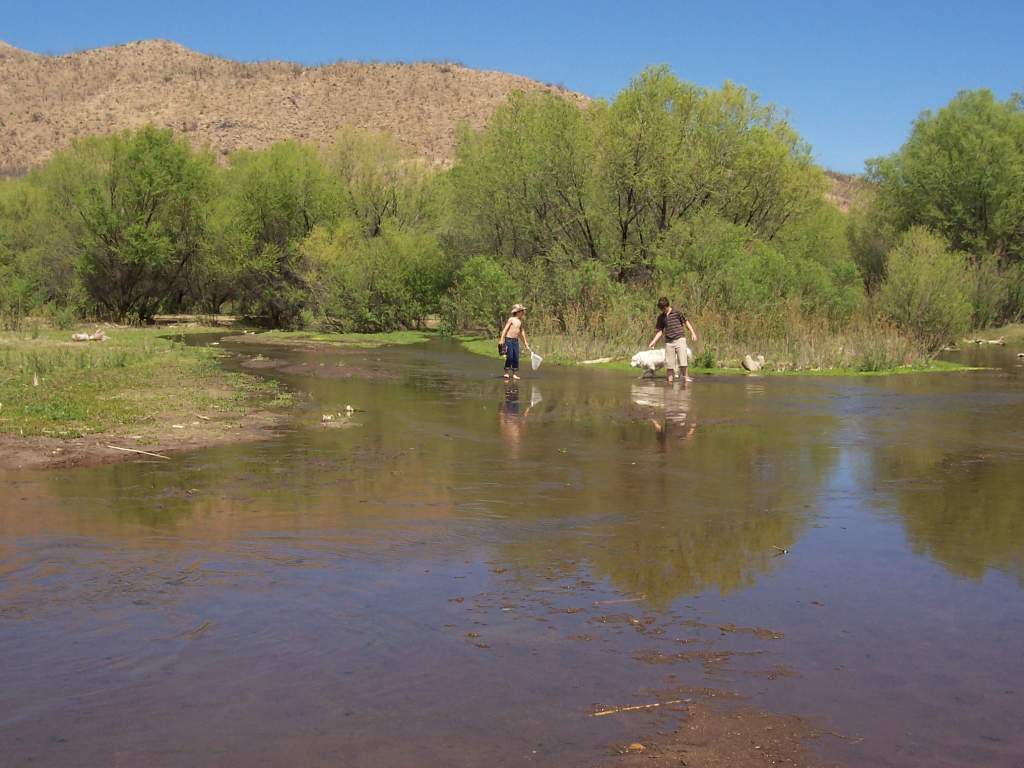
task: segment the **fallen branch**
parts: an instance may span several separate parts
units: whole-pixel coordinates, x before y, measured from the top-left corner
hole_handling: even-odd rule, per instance
[[[135,449],[120,447],[108,443],[106,447],[116,450],[149,456],[166,460],[170,460],[170,457],[161,454]]]
[[[594,601],[592,605],[596,606],[628,603],[644,601],[646,598],[645,594],[637,597]]]
[[[676,704],[688,703],[692,699],[677,699],[667,701],[641,705],[637,705],[618,707],[597,711],[590,714],[595,717],[606,716],[623,712],[638,711]]]

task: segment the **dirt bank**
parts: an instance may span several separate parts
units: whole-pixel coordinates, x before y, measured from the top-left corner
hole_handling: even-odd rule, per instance
[[[607,762],[608,768],[679,768],[762,768],[766,766],[787,766],[803,768],[827,768],[830,764],[822,761],[809,751],[808,742],[820,734],[804,720],[796,716],[778,715],[742,707],[730,708],[698,702],[686,704],[686,719],[674,733],[659,735],[647,740],[613,746],[612,751],[617,754]]]
[[[93,466],[121,461],[166,461],[146,453],[172,457],[175,452],[268,439],[274,436],[275,430],[290,419],[285,413],[258,410],[250,413],[205,415],[200,413],[178,413],[178,419],[170,418],[136,427],[66,439],[51,437],[0,434],[0,471],[48,469]]]

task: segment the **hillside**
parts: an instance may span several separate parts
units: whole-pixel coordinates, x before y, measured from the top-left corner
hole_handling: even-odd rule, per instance
[[[81,136],[106,133],[151,123],[170,127],[222,155],[239,148],[259,148],[287,138],[317,142],[329,141],[341,124],[391,132],[418,153],[440,163],[452,159],[456,126],[462,122],[480,128],[513,90],[550,90],[583,103],[586,97],[519,76],[478,70],[447,63],[387,64],[344,62],[312,68],[285,62],[242,63],[205,55],[167,41],[145,41],[60,56],[45,56],[23,51],[0,41],[0,175],[19,174],[42,163],[53,152]]]
[[[843,212],[848,212],[859,197],[871,189],[871,183],[864,176],[847,174],[831,171],[825,171],[830,184],[830,189],[825,198]]]

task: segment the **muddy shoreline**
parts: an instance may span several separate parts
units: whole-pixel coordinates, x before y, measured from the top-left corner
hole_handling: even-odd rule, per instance
[[[139,452],[165,455],[231,444],[239,444],[273,439],[279,429],[292,421],[288,414],[262,410],[233,416],[220,414],[198,418],[194,415],[178,421],[168,420],[131,430],[119,430],[70,438],[0,434],[0,471],[64,469],[78,467],[90,467],[125,461],[158,461],[162,459]]]

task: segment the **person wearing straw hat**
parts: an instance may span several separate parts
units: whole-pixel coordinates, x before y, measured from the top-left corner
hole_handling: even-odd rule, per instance
[[[518,373],[520,358],[520,348],[519,343],[521,338],[527,350],[532,352],[525,330],[523,320],[525,316],[525,307],[517,302],[512,308],[510,317],[505,324],[501,332],[499,340],[499,348],[503,348],[505,356],[504,379],[520,380]]]

